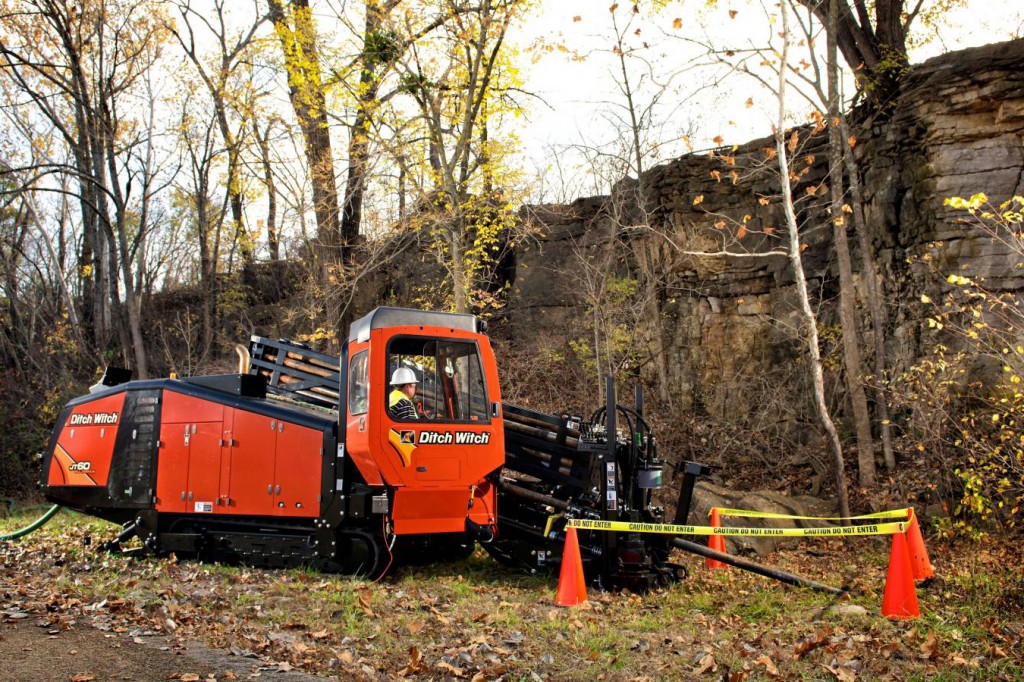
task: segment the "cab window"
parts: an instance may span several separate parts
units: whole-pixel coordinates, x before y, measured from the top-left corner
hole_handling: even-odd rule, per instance
[[[489,416],[487,395],[478,346],[475,342],[413,337],[397,337],[389,342],[387,358],[388,406],[392,403],[391,397],[396,387],[389,384],[397,369],[409,369],[417,381],[415,394],[412,400],[416,407],[416,420],[467,422],[489,422]],[[396,410],[391,410],[391,417],[396,419]]]
[[[367,412],[368,406],[368,351],[364,350],[354,355],[350,362],[348,382],[348,405],[349,413],[353,415],[363,414]]]

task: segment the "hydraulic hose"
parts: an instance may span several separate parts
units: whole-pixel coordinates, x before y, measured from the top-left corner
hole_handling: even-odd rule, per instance
[[[845,590],[822,584],[812,580],[717,551],[700,544],[680,538],[673,538],[672,545],[682,550],[722,562],[741,569],[788,584],[800,587],[807,587],[814,590],[835,595],[847,594]]]
[[[16,539],[29,534],[41,527],[45,524],[61,509],[61,505],[54,505],[41,517],[28,526],[14,532],[0,535],[0,541],[4,541]]]

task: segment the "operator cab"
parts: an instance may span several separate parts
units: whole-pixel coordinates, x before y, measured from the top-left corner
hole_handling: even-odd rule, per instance
[[[347,396],[344,414],[346,452],[370,486],[385,485],[392,491],[391,514],[395,534],[464,532],[468,519],[478,525],[493,526],[496,520],[496,495],[491,479],[499,473],[505,458],[497,370],[493,352],[476,316],[380,307],[353,324],[343,362],[347,362]],[[415,417],[398,418],[389,409],[390,396],[396,389],[389,381],[402,369],[398,376],[415,377]]]
[[[393,377],[399,368],[409,369],[416,378],[416,394],[413,400],[417,414],[416,419],[398,421],[478,422],[488,420],[487,393],[477,344],[470,341],[430,338],[415,336],[398,336],[391,339],[388,346],[386,376]]]

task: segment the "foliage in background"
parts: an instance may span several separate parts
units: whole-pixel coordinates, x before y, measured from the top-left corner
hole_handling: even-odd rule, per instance
[[[57,323],[40,342],[36,353],[31,356],[23,356],[18,366],[0,369],[0,423],[5,424],[3,437],[0,441],[0,495],[26,497],[34,491],[39,472],[36,456],[46,444],[52,427],[61,409],[69,399],[85,392],[89,382],[83,381],[95,367],[90,356],[81,349],[66,317]],[[92,380],[97,381],[100,375],[94,374]]]
[[[933,484],[954,517],[950,530],[974,534],[992,527],[1019,534],[1024,518],[1024,317],[1019,295],[997,291],[981,279],[950,273],[945,279],[950,288],[939,302],[922,295],[922,303],[931,307],[927,326],[940,341],[924,359],[902,376],[897,396],[913,412],[908,439],[942,476]],[[945,204],[966,214],[959,221],[1004,246],[1018,269],[1024,264],[1024,238],[1022,232],[1024,197],[1016,196],[996,207],[981,193],[966,199],[954,197]],[[932,251],[920,260],[941,268],[940,255]]]

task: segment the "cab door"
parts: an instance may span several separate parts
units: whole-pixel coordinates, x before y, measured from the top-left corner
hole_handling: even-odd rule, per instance
[[[372,485],[382,485],[384,481],[379,447],[375,450],[371,444],[375,415],[380,413],[371,409],[375,401],[384,400],[375,393],[381,390],[386,381],[376,374],[371,381],[370,367],[371,351],[369,342],[349,342],[347,355],[348,361],[346,390],[347,405],[343,407],[346,417],[345,422],[344,455],[351,459],[367,484]],[[395,481],[394,476],[389,476],[389,480]]]
[[[386,366],[383,375],[388,378],[385,397],[395,388],[389,384],[397,369],[411,370],[417,380],[414,401],[417,414],[415,419],[402,419],[385,408],[385,448],[393,465],[397,467],[405,484],[420,487],[462,487],[475,484],[503,463],[503,441],[497,415],[491,416],[497,401],[497,386],[489,384],[484,364],[494,363],[485,339],[471,334],[459,335],[456,330],[443,330],[447,334],[423,335],[428,329],[418,328],[418,334],[403,334],[397,328],[387,340]]]

